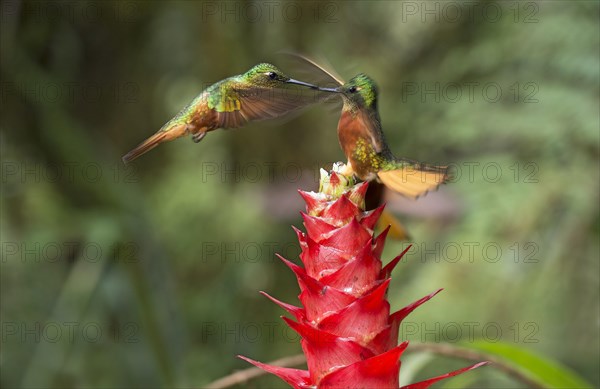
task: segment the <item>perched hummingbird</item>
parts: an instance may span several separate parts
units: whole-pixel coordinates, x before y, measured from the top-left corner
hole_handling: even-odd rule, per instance
[[[275,66],[267,63],[262,63],[255,66],[243,74],[231,77],[218,82],[207,88],[156,133],[128,153],[122,158],[125,164],[157,146],[161,143],[179,138],[189,134],[196,143],[201,141],[209,131],[221,128],[234,128],[243,126],[250,121],[275,118],[317,101],[315,93],[310,96],[303,94],[301,89],[308,88],[318,92],[317,86],[292,79],[286,75]],[[300,90],[292,85],[303,86]]]
[[[384,136],[377,107],[378,90],[373,80],[363,74],[359,74],[346,83],[336,88],[319,88],[323,91],[341,93],[343,100],[343,107],[337,130],[339,142],[348,160],[346,167],[342,174],[349,175],[354,175],[363,180],[369,181],[378,179],[391,189],[408,197],[416,198],[436,188],[448,179],[447,167],[429,165],[408,159],[395,157],[390,150]],[[330,74],[337,82],[341,84],[338,78]]]

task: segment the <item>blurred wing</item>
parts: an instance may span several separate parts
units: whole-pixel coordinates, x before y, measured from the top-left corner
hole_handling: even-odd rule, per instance
[[[277,118],[323,100],[327,97],[328,93],[300,87],[273,88],[263,87],[243,87],[238,88],[234,86],[221,91],[220,100],[215,107],[216,115],[216,128],[236,128],[241,127],[251,121],[271,119]]]
[[[284,54],[282,57],[282,62],[287,63],[286,67],[290,69],[292,74],[296,77],[300,79],[321,87],[336,88],[344,84],[343,78],[339,75],[327,61],[321,57],[316,60],[307,56],[295,52],[285,51],[281,51],[280,54]],[[332,115],[335,111],[338,115],[341,108],[340,105],[342,102],[341,95],[334,93],[330,93],[323,98],[322,103],[327,103],[327,109]]]
[[[306,79],[313,83],[320,85],[318,86],[335,87],[340,86],[345,83],[342,78],[325,59],[319,59],[318,61],[305,55],[293,52],[284,51],[282,53],[287,55],[296,60],[296,64],[300,65],[298,71],[304,73],[302,79]]]
[[[413,198],[417,198],[438,187],[448,179],[447,167],[426,165],[422,164],[408,165],[401,168],[393,170],[381,171],[377,173],[380,180],[389,188],[405,196]]]

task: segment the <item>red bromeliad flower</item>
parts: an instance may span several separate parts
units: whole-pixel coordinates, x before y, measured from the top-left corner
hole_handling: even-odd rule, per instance
[[[295,320],[284,318],[287,324],[299,334],[309,370],[302,370],[268,365],[240,356],[243,359],[279,377],[295,388],[399,388],[400,358],[409,342],[398,343],[399,325],[408,314],[438,293],[441,289],[391,314],[387,294],[391,273],[408,248],[383,268],[380,259],[388,229],[374,238],[373,229],[383,210],[383,206],[370,211],[364,211],[367,182],[349,187],[348,179],[335,173],[322,175],[320,193],[299,192],[307,203],[307,213],[302,213],[306,234],[296,229],[302,252],[299,259],[305,264],[303,268],[279,257],[296,274],[301,291],[299,298],[304,309],[284,303],[264,293],[269,298],[291,314]],[[426,388],[438,381],[481,366],[484,362],[421,382],[406,386],[404,388]]]

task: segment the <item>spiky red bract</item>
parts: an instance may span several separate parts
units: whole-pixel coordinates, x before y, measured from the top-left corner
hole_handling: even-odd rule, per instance
[[[306,233],[295,228],[302,251],[300,257],[303,268],[280,256],[279,257],[295,274],[301,290],[299,297],[302,307],[286,304],[264,293],[270,299],[292,315],[295,320],[283,318],[302,338],[301,344],[308,364],[308,371],[266,365],[241,356],[241,358],[279,377],[295,388],[399,388],[400,356],[407,346],[407,341],[398,346],[398,335],[400,323],[406,316],[441,290],[436,291],[391,314],[387,298],[387,291],[392,271],[410,247],[405,250],[384,268],[380,260],[388,229],[375,238],[373,230],[384,207],[369,211],[364,211],[367,182],[348,187],[348,179],[335,173],[323,178],[320,193],[299,192],[306,202],[306,213],[302,213]],[[435,382],[482,365],[478,364],[409,386],[411,388],[425,388]]]

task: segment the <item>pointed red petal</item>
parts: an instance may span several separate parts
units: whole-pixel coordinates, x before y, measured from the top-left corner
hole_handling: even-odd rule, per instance
[[[304,309],[283,302],[271,296],[265,292],[264,291],[260,291],[260,293],[264,296],[268,298],[273,302],[291,314],[299,321],[303,321],[305,320],[305,316]]]
[[[398,388],[399,382],[400,356],[407,346],[408,341],[388,351],[368,359],[363,360],[337,370],[325,376],[319,383],[319,388],[343,388],[347,389],[360,388]]]
[[[385,240],[389,231],[391,227],[392,226],[388,226],[385,230],[380,233],[374,240],[373,247],[373,254],[379,259],[380,259],[385,245]]]
[[[306,274],[305,270],[282,257],[283,256],[277,255],[295,274],[298,280],[301,290],[299,298],[305,308],[304,312],[306,320],[317,323],[324,317],[329,314],[337,311],[353,302],[356,298],[343,292],[327,286]],[[327,294],[327,298],[323,297]]]
[[[335,248],[326,246],[316,242],[309,237],[306,238],[307,248],[301,253],[300,257],[306,269],[306,272],[312,277],[318,279],[335,271],[347,262],[347,255],[342,251]]]
[[[360,223],[363,227],[367,228],[372,231],[373,230],[383,211],[385,207],[385,204],[382,204],[382,205],[371,211],[365,213],[365,215],[361,218]]]
[[[365,344],[374,336],[388,326],[388,322],[390,306],[386,299],[386,292],[390,282],[390,278],[369,293],[341,310],[323,319],[319,324],[319,329],[336,335],[342,337],[354,339],[361,344]]]
[[[300,230],[294,226],[292,226],[292,228],[296,234],[301,247],[303,247],[303,243],[305,246],[305,241],[306,237],[304,233]]]
[[[398,343],[398,337],[399,327],[403,319],[423,303],[429,300],[443,289],[440,289],[414,302],[394,313],[389,318],[389,325],[373,338],[366,346],[375,353],[380,353],[393,347]]]
[[[434,292],[408,305],[396,312],[392,315],[391,319],[400,321],[401,322],[406,316],[412,312],[421,305],[432,298],[444,289],[441,288]]]
[[[358,254],[339,268],[338,270],[321,278],[320,281],[335,288],[343,291],[357,297],[369,290],[375,285],[381,271],[381,261],[372,254],[372,245],[370,239]]]
[[[299,389],[304,389],[315,388],[310,378],[309,372],[305,370],[301,370],[297,369],[274,366],[265,364],[240,355],[238,355],[238,358],[242,359],[256,366],[257,367],[277,376],[293,387]]]
[[[326,239],[319,243],[325,246],[332,247],[352,255],[361,249],[373,236],[363,227],[359,223],[356,218],[352,218],[352,220],[346,225],[336,230]]]
[[[308,236],[315,241],[319,242],[324,239],[327,235],[338,228],[324,221],[322,218],[311,216],[305,213],[301,212],[301,214],[304,220],[304,224],[307,231]]]
[[[398,333],[400,321],[397,326],[391,325],[387,326],[370,341],[364,345],[371,350],[375,354],[380,354],[388,350],[396,345],[398,340]]]
[[[318,193],[301,191],[299,189],[299,193],[304,200],[306,204],[306,210],[308,214],[313,215],[318,215],[322,212],[326,205],[325,198],[323,194]]]
[[[350,191],[349,196],[348,194],[349,199],[361,209],[365,209],[365,198],[367,190],[369,185],[367,181],[366,181],[354,186]]]
[[[462,373],[482,366],[488,364],[488,362],[481,362],[474,365],[454,371],[446,374],[413,384],[411,384],[401,387],[401,389],[425,389],[437,382],[444,379],[455,376]]]
[[[409,250],[412,246],[412,244],[405,249],[389,263],[383,268],[381,272],[380,279],[385,279],[390,277],[392,272],[396,266],[403,257]]]
[[[334,187],[335,187],[339,186],[342,181],[343,183],[342,179],[339,174],[334,171],[333,170],[330,174],[329,179],[329,184]],[[345,179],[344,182],[346,181]]]
[[[352,202],[348,198],[346,193],[338,199],[325,209],[320,216],[333,223],[337,226],[340,226],[345,224],[352,218],[359,214],[360,212],[359,208]]]
[[[354,341],[336,336],[314,328],[308,325],[295,322],[289,319],[284,317],[285,322],[302,337],[302,346],[307,359],[308,369],[311,375],[311,379],[318,384],[322,377],[330,373],[339,367],[349,365],[362,360],[373,357],[371,352]]]
[[[288,260],[281,255],[277,253],[275,255],[285,264],[297,275],[299,271],[300,272],[304,272],[304,269],[303,269],[299,266]]]
[[[355,297],[344,293],[333,288],[325,286],[317,281],[306,275],[306,278],[301,281],[304,285],[304,289],[301,293],[299,297],[305,309],[306,320],[311,322],[318,323],[326,316],[336,312],[354,301]]]

